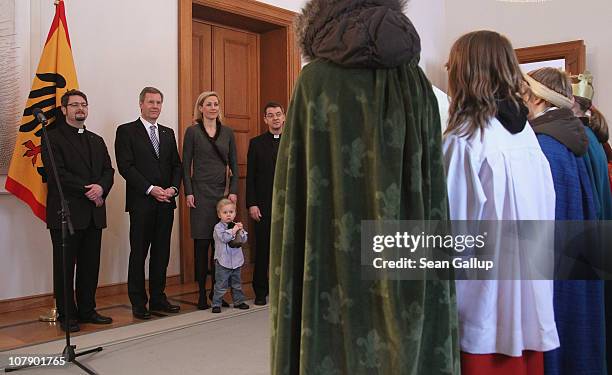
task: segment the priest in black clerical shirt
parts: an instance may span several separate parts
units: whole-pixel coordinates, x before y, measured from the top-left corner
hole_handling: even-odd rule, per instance
[[[285,123],[285,116],[283,108],[279,103],[269,102],[264,108],[264,122],[268,127],[268,131],[250,140],[247,158],[246,202],[250,217],[255,221],[256,247],[255,254],[255,267],[253,277],[253,286],[255,293],[255,305],[265,305],[268,294],[269,286],[268,270],[270,245],[271,217],[272,195],[275,169],[281,134]]]
[[[88,102],[85,94],[77,90],[69,90],[61,97],[61,109],[66,120],[58,120],[49,130],[48,135],[65,197],[68,203],[75,232],[72,236],[68,235],[67,248],[67,269],[63,268],[61,218],[59,213],[61,205],[58,189],[53,174],[46,142],[42,142],[42,156],[48,183],[48,190],[46,210],[47,226],[50,231],[53,247],[54,293],[62,329],[74,332],[80,329],[78,323],[108,324],[112,323],[112,319],[96,313],[95,294],[97,288],[100,260],[102,229],[106,227],[106,211],[105,200],[113,184],[114,170],[104,141],[101,137],[86,129],[85,124],[88,114]],[[68,293],[69,311],[65,311],[64,300],[64,275],[68,280],[69,289]],[[76,265],[76,304],[73,290]]]

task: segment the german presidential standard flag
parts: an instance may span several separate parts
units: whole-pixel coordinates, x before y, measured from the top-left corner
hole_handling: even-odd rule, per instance
[[[35,107],[43,110],[51,125],[61,114],[60,105],[61,96],[68,90],[78,88],[78,84],[72,54],[63,0],[55,0],[56,11],[39,63],[21,121],[15,147],[10,164],[5,187],[9,191],[30,206],[34,214],[42,220],[46,222],[46,213],[47,179],[43,168],[41,154],[41,142],[42,128],[32,115],[32,111]]]

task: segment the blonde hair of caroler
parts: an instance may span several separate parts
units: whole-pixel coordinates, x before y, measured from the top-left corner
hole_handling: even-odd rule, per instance
[[[544,67],[529,72],[528,75],[551,90],[571,100],[574,98],[573,94],[570,76],[567,73],[555,68],[548,67]]]
[[[207,98],[213,96],[217,98],[220,105],[221,101],[219,95],[214,91],[205,91],[200,94],[197,99],[195,103],[193,114],[193,122],[203,122],[203,115],[199,108]],[[217,118],[217,122],[220,122],[222,118],[222,113],[220,107]]]
[[[471,136],[478,130],[482,130],[491,118],[497,114],[497,100],[510,100],[518,109],[522,100],[521,95],[524,90],[524,80],[513,48],[509,40],[498,32],[482,30],[466,34],[461,37],[453,44],[446,66],[448,71],[449,93],[451,100],[449,111],[449,122],[445,134],[455,132],[462,136]]]
[[[231,199],[224,198],[220,200],[219,201],[216,206],[217,212],[218,212],[225,206],[230,205],[234,206],[234,208],[236,207],[235,203],[230,200]]]

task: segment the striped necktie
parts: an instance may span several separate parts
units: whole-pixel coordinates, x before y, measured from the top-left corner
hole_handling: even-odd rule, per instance
[[[159,158],[159,141],[156,132],[156,127],[155,125],[151,125],[150,128],[150,138],[156,154]]]

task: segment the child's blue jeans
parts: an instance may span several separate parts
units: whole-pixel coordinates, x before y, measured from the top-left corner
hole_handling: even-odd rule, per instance
[[[215,269],[215,278],[214,293],[212,301],[212,307],[220,307],[222,303],[222,299],[226,292],[229,286],[231,285],[233,302],[234,306],[237,306],[247,299],[242,291],[240,270],[241,272],[241,267],[234,269],[225,268],[215,261],[216,264]]]

